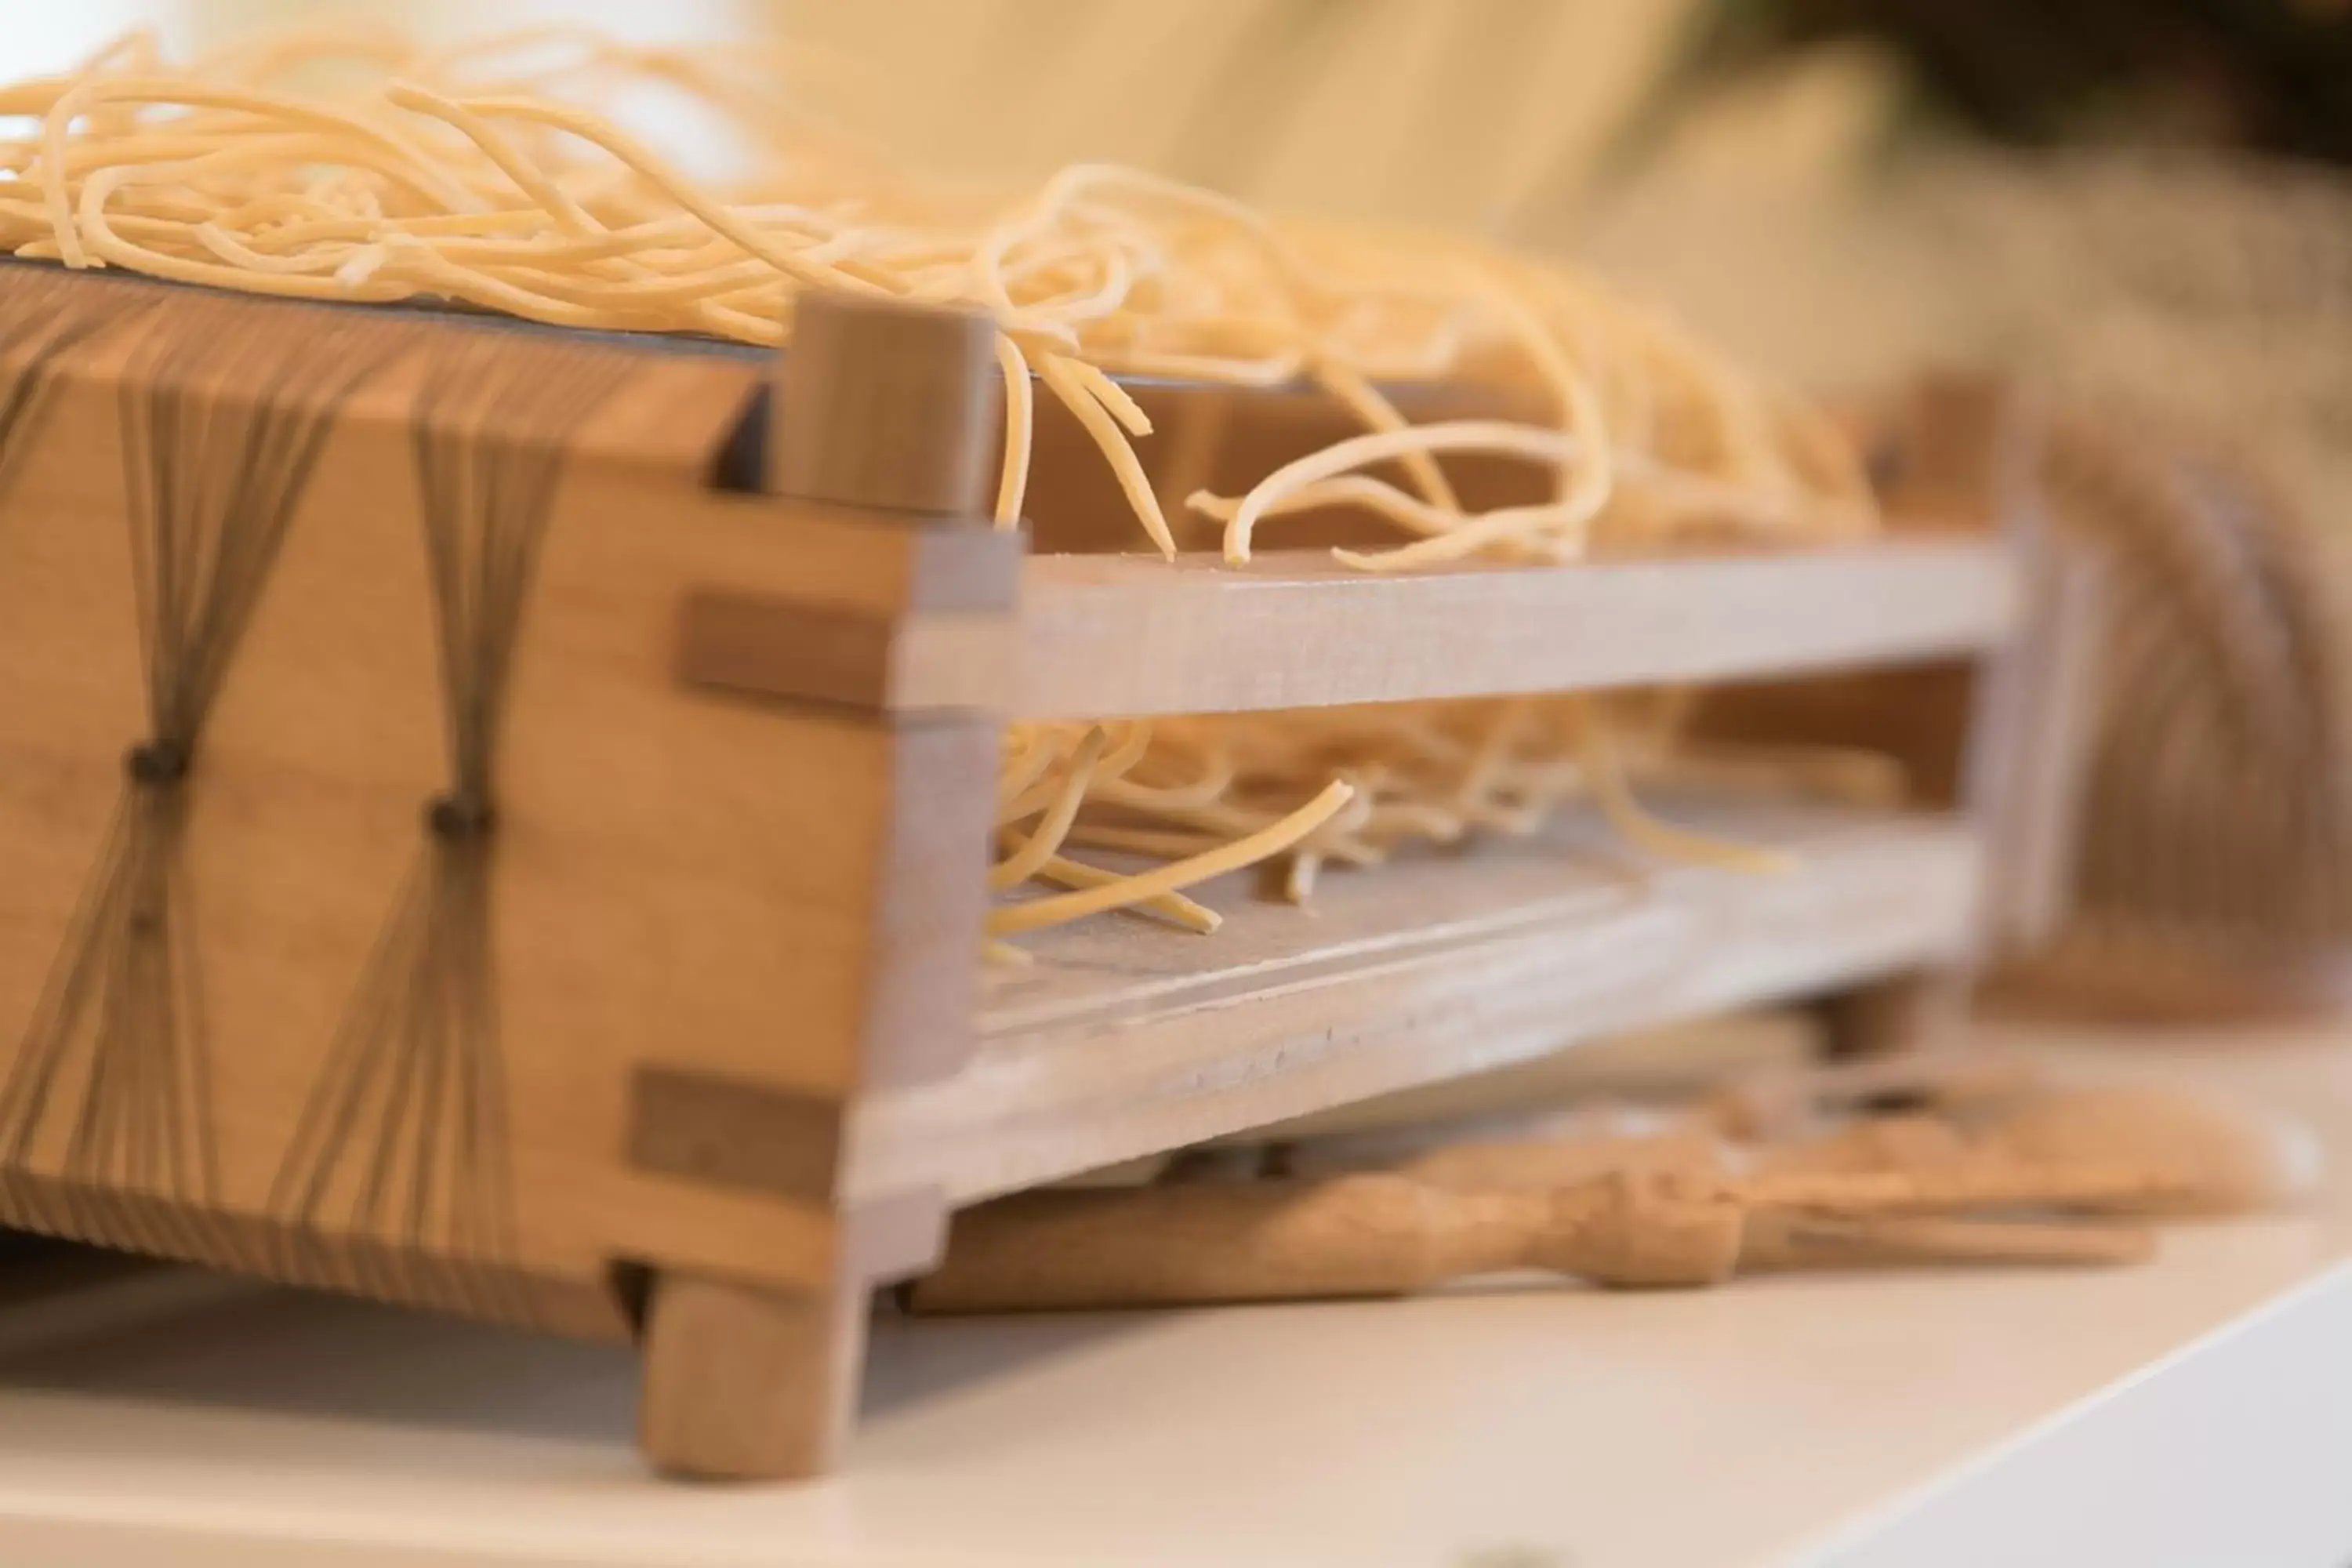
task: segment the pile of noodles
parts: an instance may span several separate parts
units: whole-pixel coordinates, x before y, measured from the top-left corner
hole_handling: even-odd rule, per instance
[[[1007,424],[994,517],[1007,527],[1022,517],[1036,396],[1056,398],[1087,431],[1124,490],[1144,541],[1172,556],[1175,540],[1137,450],[1151,425],[1116,378],[1142,374],[1249,387],[1317,384],[1363,425],[1362,433],[1276,469],[1239,496],[1191,495],[1183,503],[1223,525],[1226,559],[1239,565],[1287,513],[1344,505],[1383,520],[1399,542],[1339,555],[1362,571],[1415,570],[1473,555],[1547,564],[1687,536],[1797,542],[1853,537],[1876,526],[1868,490],[1844,442],[1816,412],[1759,384],[1660,317],[1586,276],[1458,240],[1278,221],[1213,193],[1117,166],[1073,165],[1026,191],[982,191],[925,178],[804,110],[784,63],[759,50],[645,49],[559,30],[432,53],[387,33],[347,29],[288,36],[176,67],[134,32],[70,73],[0,89],[0,110],[25,128],[0,146],[0,246],[16,255],[315,301],[441,299],[562,326],[788,341],[796,297],[817,288],[982,306],[997,320]],[[1593,702],[1560,699],[1141,724],[1015,726],[1001,779],[1000,934],[1128,907],[1205,930],[1214,920],[1181,889],[1241,866],[1279,859],[1301,898],[1325,863],[1370,864],[1407,843],[1530,827],[1559,801],[1591,795],[1638,841],[1676,855],[1752,861],[1644,817],[1623,789],[1624,763],[1654,752],[1664,730],[1603,724]],[[609,110],[649,85],[691,95],[740,132],[761,173],[721,188],[686,173]],[[1410,424],[1380,389],[1401,381],[1489,390],[1544,418]],[[1524,462],[1547,476],[1541,501],[1481,511],[1463,506],[1446,464],[1470,455]]]

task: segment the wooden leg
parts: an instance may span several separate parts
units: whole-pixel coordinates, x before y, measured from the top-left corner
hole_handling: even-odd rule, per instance
[[[1939,970],[1913,972],[1888,977],[1831,998],[1822,1003],[1832,1058],[1904,1055],[1943,1043],[1958,1026],[1965,1011],[1966,981],[1958,973]]]
[[[656,1279],[646,1310],[639,1442],[650,1464],[668,1474],[708,1479],[796,1479],[822,1474],[835,1466],[854,1419],[866,1333],[869,1296],[861,1279],[829,1292],[780,1294],[723,1279],[670,1274]]]

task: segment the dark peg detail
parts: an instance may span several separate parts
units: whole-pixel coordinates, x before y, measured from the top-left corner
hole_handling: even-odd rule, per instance
[[[496,812],[488,801],[468,794],[452,794],[435,797],[428,805],[425,818],[429,831],[438,838],[455,843],[486,837],[496,823]]]
[[[126,773],[136,784],[161,789],[175,785],[186,779],[192,760],[188,749],[181,743],[167,740],[155,740],[133,746],[124,758]]]

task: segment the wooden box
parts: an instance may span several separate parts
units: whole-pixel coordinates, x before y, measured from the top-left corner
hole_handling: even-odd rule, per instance
[[[1674,1017],[1777,997],[1831,995],[1968,963],[2002,896],[1987,871],[2030,826],[2032,802],[1989,786],[1968,811],[1882,814],[1751,803],[1694,810],[1705,826],[1802,852],[1776,879],[1644,864],[1592,824],[1327,884],[1310,910],[1240,903],[1214,939],[1112,921],[1045,934],[1026,968],[984,970],[985,868],[1003,719],[1193,713],[1760,678],[1992,655],[2032,619],[2009,548],[1983,538],[1896,537],[1841,549],[1356,576],[1304,550],[1250,563],[1036,552],[971,515],[996,441],[992,328],[957,313],[810,300],[774,383],[760,359],[418,313],[320,310],[23,267],[0,276],[0,1220],[16,1226],[570,1334],[642,1342],[649,1456],[693,1474],[798,1474],[822,1467],[853,1399],[868,1290],[926,1268],[954,1207],[1025,1185]],[[1982,779],[2011,777],[2037,727],[2032,645],[1990,684]]]

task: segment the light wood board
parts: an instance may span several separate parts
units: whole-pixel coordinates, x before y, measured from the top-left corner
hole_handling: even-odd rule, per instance
[[[1962,657],[1995,645],[2015,623],[2020,590],[2000,545],[1980,539],[1910,537],[1795,552],[1633,559],[1546,569],[1478,563],[1394,575],[1365,574],[1314,552],[1271,552],[1236,568],[1215,557],[1033,556],[1024,577],[1022,674],[1013,708],[1023,719],[1084,718],[1241,710],[1761,678]]]
[[[1034,964],[990,973],[983,988],[979,1050],[957,1079],[866,1100],[853,1112],[845,1189],[854,1196],[934,1185],[962,1202],[1384,1092],[1521,1060],[1590,1038],[1751,1003],[1816,994],[1962,952],[1975,917],[1980,872],[1969,833],[1948,817],[1896,817],[1789,803],[1664,803],[1668,816],[1724,837],[1797,850],[1796,869],[1769,878],[1647,862],[1590,817],[1569,818],[1545,837],[1401,861],[1368,875],[1326,877],[1308,910],[1255,900],[1243,880],[1205,890],[1227,923],[1211,939],[1127,918],[1068,927],[1033,942]]]

